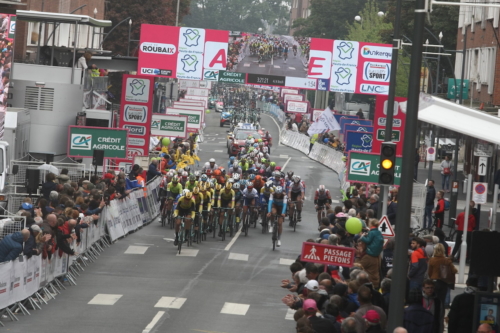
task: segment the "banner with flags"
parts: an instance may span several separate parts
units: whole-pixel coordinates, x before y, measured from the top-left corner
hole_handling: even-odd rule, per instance
[[[333,113],[328,106],[308,129],[308,135],[311,136],[314,134],[319,134],[325,132],[331,131],[340,130],[341,128],[339,124],[335,118]]]

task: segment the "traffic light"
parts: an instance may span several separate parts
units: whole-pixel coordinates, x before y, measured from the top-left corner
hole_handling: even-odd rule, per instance
[[[392,142],[383,142],[381,148],[380,160],[379,179],[379,184],[384,185],[394,185],[394,180],[396,161],[396,144]]]

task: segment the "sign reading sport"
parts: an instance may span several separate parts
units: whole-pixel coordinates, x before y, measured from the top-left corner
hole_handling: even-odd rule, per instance
[[[379,162],[380,158],[379,154],[351,152],[349,153],[348,170],[348,174],[347,179],[348,181],[368,183],[378,183],[379,177],[379,171],[380,167]],[[401,172],[402,168],[402,157],[396,157],[395,176],[395,185],[400,185]]]
[[[187,138],[187,129],[188,117],[179,115],[165,115],[155,114],[152,116],[151,127],[151,135],[164,136],[183,138]]]
[[[126,158],[127,154],[127,135],[128,131],[123,129],[114,129],[93,127],[77,126],[70,126],[68,134],[68,157],[83,158],[92,157],[94,150],[104,150],[104,158]]]

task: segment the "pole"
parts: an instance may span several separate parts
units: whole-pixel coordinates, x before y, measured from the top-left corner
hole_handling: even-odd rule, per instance
[[[472,174],[469,174],[467,179],[468,181],[467,186],[466,201],[466,205],[464,223],[464,228],[462,237],[462,241],[460,251],[459,272],[458,283],[463,285],[464,281],[465,265],[466,261],[467,247],[467,238],[468,220],[470,208],[470,204],[469,203],[471,199],[472,178]]]
[[[454,185],[458,185],[458,161],[459,145],[459,141],[458,132],[457,134],[455,146],[455,151],[453,165],[453,174],[454,178],[452,181],[452,186],[450,200],[450,208],[448,216],[448,225],[452,225],[453,223],[452,218],[456,217],[457,213],[458,188],[454,189]]]
[[[440,58],[441,48],[438,48],[438,52],[439,52],[437,64],[436,79],[435,89],[434,89],[436,96],[438,93],[439,75],[440,63]]]
[[[466,54],[466,46],[467,30],[467,26],[464,26],[465,30],[464,34],[463,35],[463,44],[462,57],[462,61],[461,76],[460,87],[455,88],[460,90],[458,92],[459,96],[459,104],[463,105],[463,92],[462,94],[464,83],[465,68]]]
[[[175,25],[177,28],[179,19],[179,14],[180,0],[177,0],[176,16],[176,23]]]
[[[406,281],[408,265],[408,255],[406,250],[408,247],[408,236],[410,232],[411,207],[412,198],[408,195],[404,195],[398,200],[397,221],[398,232],[395,237],[395,246],[401,251],[395,251],[394,260],[393,276],[390,299],[390,314],[387,331],[391,331],[399,326],[403,326],[405,294],[406,294]],[[425,0],[416,0],[414,26],[413,40],[408,91],[408,105],[406,117],[405,132],[405,138],[403,148],[403,152],[409,156],[413,156],[415,151],[416,131],[416,126],[418,119],[419,89],[420,68],[422,60],[424,20],[427,12],[425,9]],[[412,193],[413,187],[414,158],[405,158],[402,163],[401,188],[407,193]]]
[[[42,22],[40,21],[39,23],[38,36],[37,51],[36,64],[39,64],[40,56],[40,48],[42,29]],[[45,11],[44,10],[44,6],[45,0],[42,0],[41,8],[41,12]]]
[[[69,84],[73,84],[74,78],[74,70],[76,66],[76,52],[78,28],[78,23],[76,20],[75,25],[74,37],[73,56],[73,66],[71,74],[71,83]]]
[[[376,218],[380,218],[383,216],[387,215],[388,197],[389,191],[389,186],[385,185],[382,185],[382,189],[381,190],[383,198],[382,202],[383,208],[382,206],[382,211],[381,216],[377,216]]]
[[[431,147],[434,147],[435,143],[435,125],[432,125],[431,128]],[[433,180],[432,176],[433,166],[433,161],[429,161],[429,167],[427,180]],[[437,155],[437,149],[434,150],[436,151],[435,155]]]
[[[494,188],[493,205],[492,209],[493,209],[492,213],[491,222],[491,230],[494,231],[496,230],[496,222],[497,206],[498,206],[496,202],[498,199],[499,186],[498,184],[494,184]]]
[[[128,43],[127,52],[127,56],[130,56],[130,47],[131,31],[131,21],[129,21],[128,37]]]

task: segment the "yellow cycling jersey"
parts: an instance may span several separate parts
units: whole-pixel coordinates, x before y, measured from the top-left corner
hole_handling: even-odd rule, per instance
[[[193,209],[195,207],[196,203],[194,198],[189,199],[185,200],[187,199],[183,196],[181,197],[180,197],[177,204],[177,208],[179,208],[185,210]]]
[[[197,206],[200,214],[203,208],[204,198],[203,193],[199,193],[192,196],[195,200],[196,206]]]
[[[218,197],[218,207],[221,207],[222,205],[221,203],[222,201],[227,202],[231,201],[229,209],[234,207],[235,196],[235,192],[231,189],[229,193],[228,194],[225,190],[221,190]]]
[[[260,191],[260,194],[262,194],[267,197],[268,197],[275,192],[274,191],[274,190],[271,186],[268,191],[267,189],[266,191],[266,187],[264,186],[263,186]]]

